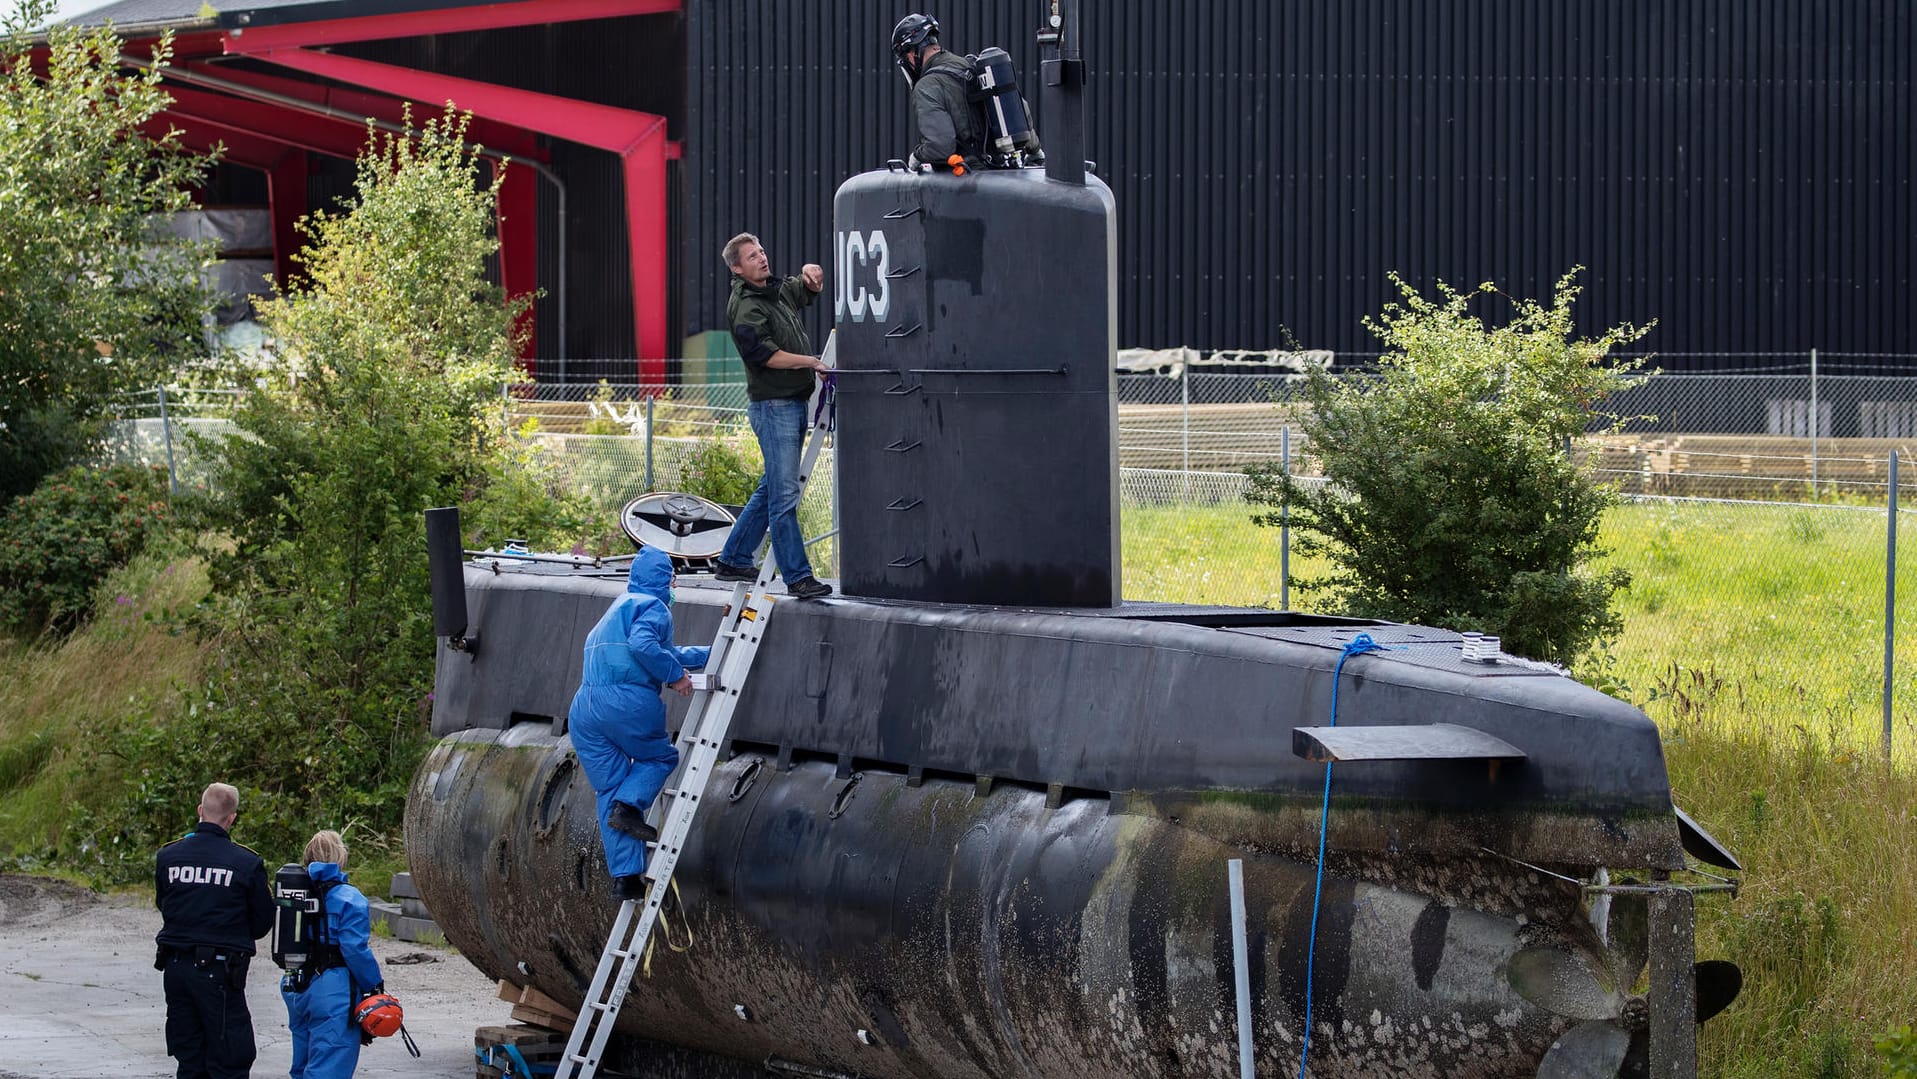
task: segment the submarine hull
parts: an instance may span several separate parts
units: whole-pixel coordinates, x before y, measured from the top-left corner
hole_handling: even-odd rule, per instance
[[[836,762],[802,755],[782,771],[773,757],[747,752],[718,769],[676,874],[677,904],[618,1019],[627,1055],[655,1069],[713,1074],[698,1053],[760,1067],[769,1060],[846,1075],[933,1077],[1237,1075],[1226,859],[1244,858],[1254,1033],[1260,1070],[1296,1070],[1302,1039],[1316,872],[1296,858],[1240,850],[1214,835],[1230,812],[1187,821],[1106,797],[1055,798],[1034,787],[863,768],[846,775]],[[1623,999],[1609,987],[1638,960],[1608,954],[1585,917],[1575,887],[1504,863],[1440,864],[1405,855],[1395,870],[1424,891],[1378,885],[1376,865],[1334,862],[1324,880],[1311,982],[1313,1076],[1531,1076],[1555,1038],[1579,1021],[1616,1015]],[[408,800],[407,841],[415,882],[447,937],[488,975],[534,986],[565,1003],[581,1000],[616,912],[594,823],[592,795],[563,738],[542,722],[447,736],[432,751]],[[1576,991],[1553,990],[1545,1008],[1527,998],[1527,970],[1578,983]]]

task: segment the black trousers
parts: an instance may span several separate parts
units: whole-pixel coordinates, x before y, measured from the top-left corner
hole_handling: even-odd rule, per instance
[[[254,1033],[244,991],[244,965],[234,974],[225,962],[211,958],[198,962],[192,953],[175,953],[166,963],[163,978],[167,1008],[165,1034],[167,1053],[178,1060],[177,1079],[247,1079],[256,1056]]]

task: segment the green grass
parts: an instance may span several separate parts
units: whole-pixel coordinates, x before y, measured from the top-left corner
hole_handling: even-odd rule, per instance
[[[1621,506],[1606,517],[1601,541],[1634,579],[1619,606],[1626,626],[1607,654],[1584,665],[1581,676],[1609,684],[1660,723],[1675,800],[1745,861],[1741,895],[1700,900],[1697,954],[1739,962],[1747,979],[1741,1000],[1701,1032],[1699,1075],[1727,1079],[1862,1077],[1883,1074],[1873,1041],[1917,1016],[1917,750],[1916,616],[1912,557],[1900,559],[1894,718],[1895,767],[1881,757],[1885,529],[1883,512],[1836,506],[1802,507],[1755,503],[1658,503]],[[1203,507],[1125,507],[1124,550],[1127,598],[1277,606],[1278,532],[1249,525],[1247,507],[1230,503]],[[1292,558],[1293,579],[1322,570]]]
[[[200,672],[202,645],[174,629],[170,612],[197,601],[207,588],[203,568],[191,559],[149,554],[110,574],[96,595],[94,620],[65,641],[23,642],[0,638],[0,853],[10,852],[14,863],[34,869],[50,865],[53,853],[61,844],[71,811],[80,798],[97,799],[103,782],[118,782],[124,767],[93,752],[101,732],[128,717],[166,714]],[[190,826],[194,807],[185,806],[183,820]]]
[[[1619,605],[1627,626],[1617,645],[1618,675],[1642,705],[1665,701],[1680,713],[1699,674],[1673,675],[1672,664],[1724,681],[1738,695],[1740,712],[1781,734],[1800,729],[1844,747],[1861,750],[1880,744],[1883,726],[1885,525],[1882,510],[1715,503],[1629,505],[1608,516],[1602,538],[1613,562],[1632,572],[1634,582]],[[1917,656],[1916,559],[1899,558],[1898,591],[1906,599],[1897,622],[1897,671],[1892,697],[1905,703],[1893,713],[1893,739],[1901,763],[1910,764],[1917,739],[1910,717],[1917,700]]]
[[[1279,608],[1282,555],[1279,530],[1252,526],[1249,507],[1238,501],[1211,505],[1125,505],[1122,512],[1122,561],[1126,599]],[[1292,581],[1323,570],[1323,563],[1301,560],[1294,549],[1289,562]],[[1308,610],[1294,590],[1290,597],[1294,609]]]

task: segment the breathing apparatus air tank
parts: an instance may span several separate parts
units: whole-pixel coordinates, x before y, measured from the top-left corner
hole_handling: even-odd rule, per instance
[[[978,91],[983,97],[988,128],[987,140],[989,154],[1002,162],[1015,165],[1032,140],[1032,126],[1016,81],[1016,72],[1011,58],[1002,48],[990,47],[979,53],[974,62],[975,81]]]
[[[272,939],[272,959],[281,969],[292,970],[304,967],[309,959],[310,945],[309,919],[317,910],[313,883],[305,866],[291,863],[282,866],[275,872],[273,894],[277,910]]]

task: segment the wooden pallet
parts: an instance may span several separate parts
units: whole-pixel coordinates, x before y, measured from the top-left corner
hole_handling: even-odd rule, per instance
[[[515,1048],[526,1063],[538,1070],[535,1075],[550,1076],[564,1050],[566,1038],[564,1033],[530,1025],[510,1024],[477,1027],[474,1035],[476,1079],[504,1079],[510,1070],[514,1079],[534,1079],[527,1076],[521,1076],[508,1055],[498,1051],[507,1046]]]
[[[576,1012],[532,986],[521,987],[503,979],[499,982],[498,997],[512,1004],[511,1018],[519,1022],[561,1033],[562,1038],[572,1030],[577,1018]]]

